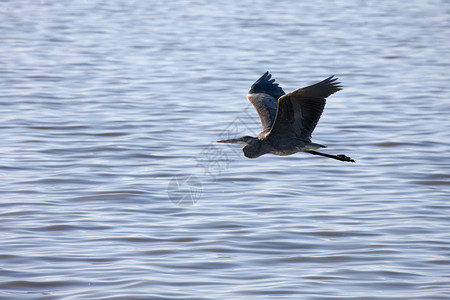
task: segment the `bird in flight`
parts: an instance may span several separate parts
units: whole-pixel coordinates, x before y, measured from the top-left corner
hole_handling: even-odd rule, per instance
[[[311,142],[311,135],[317,124],[323,111],[327,97],[342,89],[336,77],[332,76],[318,83],[299,89],[287,94],[283,90],[267,71],[251,87],[246,97],[257,111],[261,122],[262,130],[257,137],[246,136],[225,140],[218,141],[219,143],[244,144],[243,151],[244,155],[249,158],[255,158],[268,153],[282,156],[291,155],[298,152],[304,152],[348,162],[356,162],[344,154],[332,155],[315,151],[321,148],[326,148],[326,146]]]

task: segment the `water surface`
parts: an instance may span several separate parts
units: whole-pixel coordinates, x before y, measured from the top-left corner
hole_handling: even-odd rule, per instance
[[[0,162],[1,194],[0,299],[448,299],[450,292],[450,239],[449,228],[450,142],[449,99],[450,7],[447,1],[411,1],[407,3],[368,3],[364,1],[317,1],[313,3],[260,1],[111,1],[3,1],[0,5],[0,130],[1,150]],[[268,69],[287,92],[336,74],[345,88],[329,98],[324,114],[313,135],[314,141],[328,146],[327,153],[343,153],[357,160],[352,164],[304,154],[282,157],[267,155],[254,160],[244,158],[239,147],[213,143],[227,135],[256,135],[260,129],[256,114],[244,97],[250,85]]]

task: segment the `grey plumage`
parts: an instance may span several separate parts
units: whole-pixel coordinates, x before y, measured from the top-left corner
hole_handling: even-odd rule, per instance
[[[251,158],[255,158],[267,153],[279,155],[289,155],[298,152],[307,152],[311,154],[333,158],[337,160],[355,162],[352,159],[344,155],[331,155],[313,151],[326,146],[316,144],[311,142],[311,136],[320,118],[325,106],[326,98],[336,92],[342,89],[341,85],[334,76],[331,76],[321,82],[299,89],[287,94],[283,90],[275,81],[267,71],[251,87],[248,93],[247,98],[256,110],[260,118],[262,130],[257,138],[247,136],[235,139],[218,141],[222,143],[245,144],[243,151],[245,156]]]

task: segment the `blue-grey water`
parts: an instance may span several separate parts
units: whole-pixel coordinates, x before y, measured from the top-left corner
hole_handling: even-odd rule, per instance
[[[450,299],[450,3],[446,1],[365,1],[361,0],[311,1],[123,1],[22,1],[0,1],[0,299]],[[353,164],[300,153],[286,158],[268,155],[252,160],[243,157],[239,146],[213,143],[223,137],[258,134],[259,119],[245,97],[249,86],[268,69],[287,92],[336,74],[345,88],[330,97],[312,140],[327,145],[326,153],[348,155],[357,161]]]

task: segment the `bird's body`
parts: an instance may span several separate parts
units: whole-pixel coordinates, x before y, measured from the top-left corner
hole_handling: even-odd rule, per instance
[[[233,139],[218,141],[224,143],[242,144],[246,146],[243,149],[244,155],[249,158],[255,158],[268,153],[282,156],[291,155],[298,152],[306,152],[311,154],[324,156],[343,161],[355,162],[352,159],[344,155],[331,155],[315,151],[315,150],[327,147],[322,145],[311,142],[311,135],[319,120],[325,105],[325,98],[342,89],[336,79],[332,76],[316,84],[296,90],[286,95],[280,86],[275,81],[267,71],[263,76],[256,81],[251,87],[248,93],[247,98],[255,108],[261,120],[262,132],[256,137],[245,136]]]

